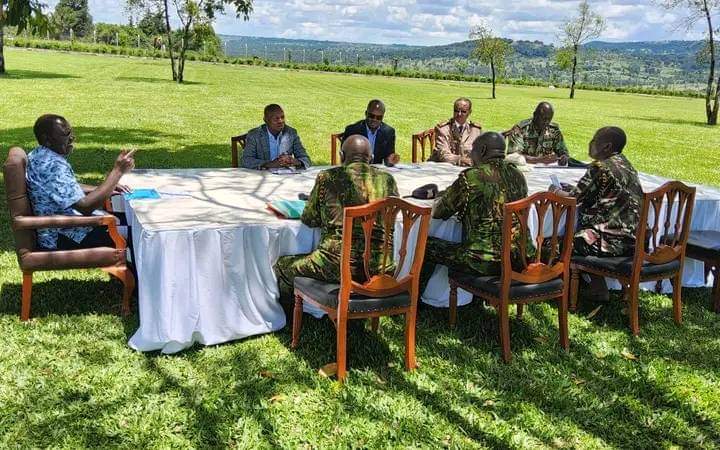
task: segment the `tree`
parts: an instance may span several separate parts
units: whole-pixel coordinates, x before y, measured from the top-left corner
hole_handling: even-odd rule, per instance
[[[563,26],[560,38],[565,51],[570,51],[572,56],[571,65],[572,70],[570,98],[573,99],[575,95],[575,87],[577,70],[578,56],[582,45],[600,36],[605,28],[605,21],[599,14],[591,10],[587,0],[584,0],[579,4],[577,16],[569,19]]]
[[[91,33],[93,28],[93,23],[92,18],[89,12],[87,0],[60,0],[56,6],[51,18],[51,24],[54,30],[61,36],[68,36],[72,28],[73,34],[78,37],[83,37]]]
[[[683,7],[687,8],[687,14],[682,21],[682,25],[687,29],[694,27],[698,22],[703,21],[707,23],[706,43],[698,56],[699,61],[706,62],[709,68],[705,97],[706,117],[708,125],[717,125],[718,121],[718,111],[720,107],[720,73],[715,79],[716,65],[716,44],[714,34],[717,30],[713,26],[713,18],[720,10],[720,0],[667,0],[663,4],[666,8],[671,9]]]
[[[172,0],[174,12],[179,20],[180,24],[180,40],[179,53],[176,64],[173,47],[172,32],[170,21],[170,10],[168,6],[168,0],[126,0],[126,5],[129,10],[138,9],[155,9],[161,11],[165,17],[165,28],[173,73],[173,79],[179,83],[183,83],[186,53],[190,47],[195,30],[199,30],[206,26],[211,26],[216,16],[225,12],[225,5],[235,7],[236,16],[248,21],[252,8],[252,0]]]
[[[469,35],[470,39],[476,41],[476,45],[471,56],[476,58],[481,62],[489,65],[491,70],[492,92],[492,99],[496,98],[496,74],[505,70],[506,59],[512,52],[512,48],[509,42],[505,40],[495,36],[491,28],[485,25],[478,25],[471,30]]]
[[[44,14],[43,9],[43,5],[40,1],[34,0],[0,0],[0,74],[4,74],[6,70],[5,65],[5,61],[3,49],[4,45],[4,26],[16,26],[18,34],[27,29],[34,33],[46,31],[48,23],[47,18]]]

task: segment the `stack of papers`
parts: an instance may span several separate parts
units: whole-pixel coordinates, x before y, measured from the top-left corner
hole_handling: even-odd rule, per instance
[[[267,204],[268,208],[281,217],[287,219],[299,219],[302,215],[306,202],[301,200],[276,200]]]

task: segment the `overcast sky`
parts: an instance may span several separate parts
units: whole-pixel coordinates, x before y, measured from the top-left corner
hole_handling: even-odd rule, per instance
[[[559,23],[576,12],[578,0],[338,0],[255,0],[254,11],[248,23],[235,18],[232,11],[218,19],[215,25],[216,32],[224,34],[378,43],[399,43],[421,45],[443,44],[465,40],[470,27],[481,22],[489,23],[500,36],[515,39],[541,40],[547,43],[556,43]],[[598,0],[590,2],[592,8],[599,12],[606,18],[608,26],[600,39],[608,41],[624,41],[686,39],[700,38],[702,34],[698,31],[691,33],[676,29],[681,12],[669,12],[661,8],[656,0]],[[89,0],[91,14],[96,22],[127,23],[127,16],[123,8],[125,1]],[[48,0],[48,4],[52,9],[58,0]]]

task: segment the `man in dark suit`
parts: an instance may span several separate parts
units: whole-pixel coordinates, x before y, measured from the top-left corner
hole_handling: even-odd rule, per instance
[[[265,124],[249,131],[247,135],[246,142],[242,157],[242,167],[251,169],[294,168],[307,168],[311,166],[311,162],[295,129],[285,124],[284,112],[278,104],[270,104],[264,108],[264,120]]]
[[[343,134],[343,139],[353,135],[361,135],[367,138],[370,142],[372,150],[372,159],[371,163],[375,164],[384,163],[385,165],[392,166],[398,163],[400,159],[398,154],[395,153],[395,130],[391,127],[383,122],[385,111],[385,106],[381,100],[371,100],[367,107],[365,119],[347,126]]]

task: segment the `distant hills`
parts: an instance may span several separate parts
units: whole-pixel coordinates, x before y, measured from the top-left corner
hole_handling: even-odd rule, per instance
[[[416,70],[484,74],[488,71],[487,67],[469,59],[474,46],[471,40],[438,46],[416,46],[396,44],[391,45],[220,35],[228,54],[234,56],[244,56],[275,60],[291,60],[295,62],[318,63],[326,62],[333,64],[391,66],[395,60],[399,68]],[[581,60],[582,70],[580,81],[584,83],[618,86],[643,86],[667,89],[701,89],[706,79],[706,64],[698,63],[698,55],[704,47],[703,41],[622,42],[616,43],[597,41],[586,45],[585,57]],[[549,82],[566,82],[570,76],[556,67],[554,60],[555,47],[539,41],[510,41],[515,53],[509,58],[506,76],[510,78],[543,80]]]

